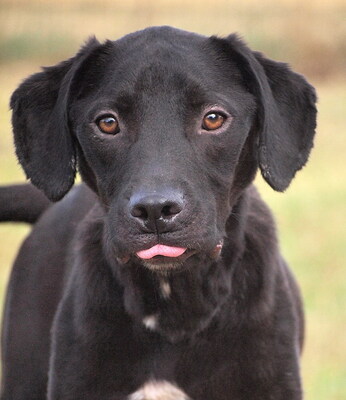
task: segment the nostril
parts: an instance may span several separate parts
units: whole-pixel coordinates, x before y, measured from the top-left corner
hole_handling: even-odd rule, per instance
[[[148,217],[148,213],[145,207],[143,206],[134,206],[131,211],[131,215],[134,217],[142,219],[147,219]]]
[[[162,206],[161,215],[163,217],[169,218],[167,217],[172,217],[175,215],[179,214],[182,210],[182,205],[177,203],[173,203]]]
[[[172,215],[172,211],[171,206],[167,205],[162,208],[162,213],[161,211],[162,216],[167,217],[171,216]]]

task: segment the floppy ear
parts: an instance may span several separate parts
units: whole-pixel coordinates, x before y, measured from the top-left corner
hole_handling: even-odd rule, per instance
[[[263,177],[274,190],[283,191],[288,187],[296,172],[305,165],[312,147],[316,124],[316,96],[314,88],[300,75],[291,71],[288,65],[267,59],[259,53],[253,52],[235,35],[227,37],[228,49],[244,74],[244,79],[249,91],[255,95],[258,103],[258,156],[259,164]]]
[[[74,140],[70,132],[67,111],[70,88],[74,77],[83,62],[100,44],[96,39],[91,39],[80,51],[76,56],[53,67],[44,68],[42,72],[33,75],[23,82],[12,95],[10,105],[13,111],[12,120],[16,151],[17,156],[27,176],[35,186],[43,190],[47,197],[54,201],[61,199],[73,185],[76,172],[76,160]]]

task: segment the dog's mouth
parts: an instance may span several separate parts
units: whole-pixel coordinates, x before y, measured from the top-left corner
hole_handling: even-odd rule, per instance
[[[196,250],[183,247],[179,247],[169,246],[161,244],[157,244],[148,249],[143,250],[136,252],[136,256],[140,259],[145,266],[151,270],[160,271],[176,270],[181,268],[186,260],[198,252]]]
[[[146,267],[152,270],[159,271],[177,270],[182,268],[185,262],[192,256],[199,252],[198,250],[190,248],[169,246],[161,244],[157,244],[145,250],[141,250],[135,253],[137,258],[139,258]],[[221,241],[214,249],[214,250],[210,252],[209,256],[214,259],[218,258],[221,252],[223,243]]]
[[[167,258],[177,258],[181,257],[184,253],[186,253],[188,249],[186,248],[169,246],[161,244],[156,244],[150,248],[145,250],[138,251],[136,254],[138,258],[145,260],[149,260],[159,256]]]

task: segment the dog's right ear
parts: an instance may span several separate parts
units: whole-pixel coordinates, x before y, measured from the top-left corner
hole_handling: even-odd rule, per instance
[[[73,185],[76,172],[76,157],[73,137],[70,132],[67,111],[70,88],[74,77],[83,63],[101,44],[93,38],[78,52],[76,56],[53,67],[44,68],[42,72],[33,75],[23,82],[12,95],[10,105],[13,111],[12,120],[16,152],[18,158],[27,176],[33,184],[43,191],[49,199],[56,201],[62,198]]]

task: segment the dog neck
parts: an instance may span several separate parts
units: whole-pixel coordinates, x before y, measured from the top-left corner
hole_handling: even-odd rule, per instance
[[[242,197],[234,208],[226,226],[227,234],[225,238],[222,253],[217,259],[213,259],[210,255],[202,253],[194,255],[193,263],[194,267],[193,274],[188,267],[178,272],[166,274],[151,271],[142,264],[140,260],[132,259],[125,264],[117,263],[115,266],[114,259],[110,260],[113,264],[116,279],[123,289],[123,304],[126,311],[133,319],[137,326],[157,333],[165,337],[171,342],[175,342],[189,338],[205,330],[213,321],[217,321],[220,311],[231,293],[231,279],[234,268],[241,258],[244,249],[242,247],[246,214],[243,209],[248,204]]]

